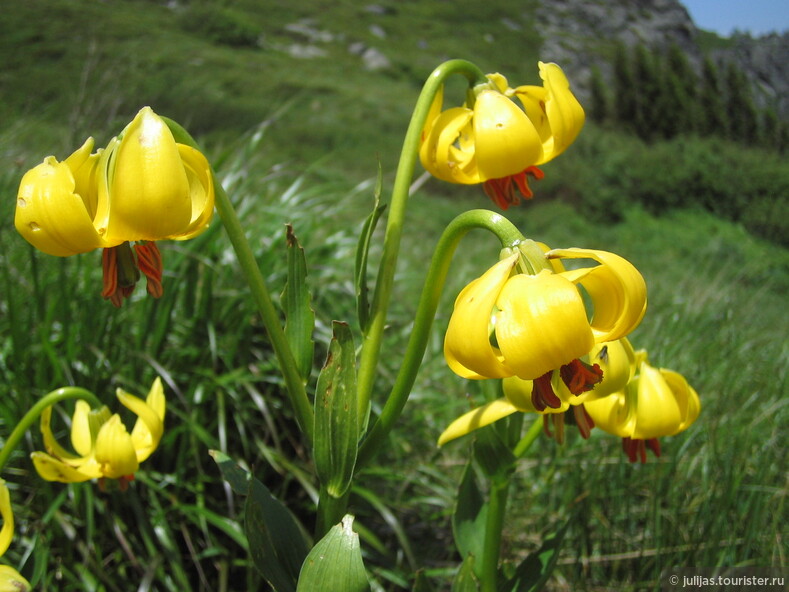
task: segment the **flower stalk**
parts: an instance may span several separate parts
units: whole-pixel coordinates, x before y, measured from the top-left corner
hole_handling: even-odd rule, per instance
[[[312,442],[314,423],[312,405],[306,393],[305,386],[299,373],[297,364],[284,332],[281,321],[272,300],[267,286],[239,220],[236,212],[226,192],[212,169],[215,191],[215,206],[238,260],[277,357],[291,403],[298,423],[309,442]],[[197,149],[197,144],[188,132],[177,123],[167,118],[163,118],[175,137],[180,141]]]
[[[100,408],[103,404],[92,392],[80,387],[62,387],[47,394],[34,404],[17,424],[12,432],[8,437],[0,453],[0,470],[2,470],[16,446],[33,423],[38,420],[42,412],[50,406],[62,401],[73,399],[79,399],[87,401],[93,408]]]
[[[402,363],[394,384],[379,416],[369,431],[367,437],[362,444],[357,461],[360,465],[370,459],[382,443],[403,410],[414,383],[424,355],[433,321],[443,289],[453,255],[461,239],[471,230],[476,228],[488,230],[498,237],[503,247],[511,247],[525,240],[523,236],[511,222],[499,214],[489,210],[475,209],[460,214],[444,230],[434,251],[431,262],[423,287],[410,336]]]
[[[437,67],[427,79],[419,96],[406,133],[395,178],[385,233],[382,257],[379,266],[371,307],[369,329],[362,345],[358,379],[358,409],[360,418],[366,418],[370,408],[370,398],[374,382],[394,279],[409,191],[419,150],[422,131],[434,98],[448,77],[454,74],[464,75],[472,86],[485,82],[486,78],[483,72],[473,64],[465,60],[450,60]]]

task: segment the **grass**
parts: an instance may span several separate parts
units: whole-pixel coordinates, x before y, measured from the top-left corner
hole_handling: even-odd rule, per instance
[[[702,396],[702,416],[689,430],[663,442],[664,456],[643,466],[627,464],[616,439],[596,432],[588,442],[571,433],[564,448],[542,438],[517,470],[505,535],[505,559],[520,560],[568,517],[574,516],[549,590],[656,590],[659,573],[668,566],[787,565],[787,484],[782,437],[787,427],[786,293],[789,288],[789,252],[780,243],[780,221],[770,226],[771,243],[744,230],[758,209],[762,220],[784,220],[786,165],[777,155],[689,139],[652,146],[590,125],[567,155],[545,167],[548,178],[535,186],[537,199],[506,213],[527,235],[556,247],[580,246],[613,250],[637,264],[649,285],[649,312],[632,341],[649,351],[652,363],[682,372]],[[486,20],[478,37],[456,34],[479,17],[470,6],[427,19],[430,3],[380,2],[385,14],[375,15],[343,1],[324,15],[312,1],[244,20],[252,1],[213,5],[220,31],[194,31],[195,22],[155,2],[29,3],[3,18],[0,53],[14,56],[0,71],[0,84],[16,91],[1,105],[0,152],[6,165],[0,173],[0,219],[10,221],[21,174],[51,152],[62,158],[91,132],[100,144],[145,102],[199,132],[224,185],[236,205],[274,295],[285,285],[285,224],[290,222],[306,251],[317,321],[316,367],[322,363],[334,318],[354,322],[353,262],[358,232],[373,203],[374,174],[380,160],[388,187],[409,113],[424,76],[443,58],[471,54],[483,68],[498,69],[515,81],[531,81],[533,60],[523,58],[539,44],[525,6],[516,32]],[[11,488],[18,532],[3,560],[20,568],[39,590],[266,590],[251,563],[242,532],[243,506],[223,482],[207,450],[222,450],[251,470],[310,527],[316,494],[314,473],[284,396],[273,356],[219,221],[194,241],[164,244],[165,296],[157,302],[138,294],[119,311],[100,299],[100,254],[54,259],[31,250],[7,222],[0,231],[0,434],[7,434],[35,398],[70,383],[90,389],[114,409],[116,386],[143,395],[156,375],[162,375],[168,395],[167,432],[128,492],[102,492],[94,485],[47,484],[36,477],[26,453],[43,447],[39,435],[31,432],[2,474]],[[422,568],[437,589],[446,589],[459,560],[452,545],[450,515],[470,439],[436,449],[435,440],[445,425],[483,396],[478,385],[452,375],[441,356],[442,338],[456,293],[498,257],[496,240],[474,232],[463,241],[455,256],[422,371],[403,415],[379,458],[361,471],[352,500],[368,568],[378,590],[410,589],[412,570]],[[489,205],[479,188],[451,187],[430,179],[411,200],[377,392],[385,392],[396,372],[433,244],[444,226],[461,210]],[[378,47],[374,23],[401,47],[385,72],[366,72],[346,46],[355,41]],[[309,27],[347,36],[320,43],[327,57],[296,61],[280,48],[307,38],[284,27],[309,15]],[[718,191],[691,205],[685,190],[703,167]],[[357,18],[366,24],[349,34],[335,24]],[[55,421],[65,443],[70,406]],[[488,14],[504,17],[508,3],[493,1]],[[250,31],[262,33],[262,43],[245,47]],[[707,205],[739,207],[737,218]]]
[[[94,486],[49,484],[38,481],[21,450],[3,475],[11,484],[17,519],[17,539],[6,557],[45,590],[116,590],[122,581],[143,582],[142,589],[222,590],[242,576],[252,590],[262,585],[249,564],[239,524],[239,501],[230,497],[206,451],[219,448],[248,465],[307,522],[316,487],[269,351],[218,222],[206,233],[192,242],[165,244],[166,294],[158,303],[139,296],[118,312],[98,299],[100,281],[97,253],[56,260],[31,251],[9,227],[0,235],[3,275],[0,365],[4,375],[0,419],[6,432],[36,396],[60,385],[77,384],[93,390],[110,405],[115,385],[143,394],[156,374],[163,375],[169,395],[168,433],[129,493],[100,493]],[[588,443],[572,436],[562,449],[545,438],[517,470],[504,556],[514,560],[537,546],[547,530],[575,514],[551,590],[650,590],[663,567],[675,565],[780,565],[785,563],[786,484],[780,436],[787,427],[785,309],[789,256],[785,250],[751,237],[740,228],[703,212],[677,210],[659,218],[633,207],[618,224],[592,222],[565,201],[538,200],[511,211],[511,217],[526,233],[552,245],[606,248],[628,257],[642,270],[650,288],[650,311],[632,341],[650,351],[652,362],[684,373],[702,396],[702,417],[686,433],[664,441],[664,457],[641,467],[627,464],[615,439],[597,433]],[[437,452],[433,444],[442,427],[467,407],[477,385],[465,383],[447,371],[439,350],[454,293],[498,256],[495,240],[480,233],[470,235],[458,250],[425,364],[405,413],[378,462],[361,472],[353,507],[366,534],[363,543],[371,572],[383,589],[404,589],[412,567],[424,567],[436,583],[448,580],[454,563],[448,517],[469,443],[459,442]],[[284,282],[284,223],[291,222],[306,249],[318,320],[319,360],[324,353],[332,317],[352,321],[352,262],[356,233],[372,203],[372,178],[353,185],[279,165],[264,130],[212,155],[252,237],[258,259],[276,294]],[[395,371],[432,241],[459,210],[486,205],[482,193],[461,189],[454,195],[432,180],[412,201],[380,386],[385,388]],[[4,175],[3,193],[12,194],[19,175]],[[40,449],[39,437],[32,433],[24,448]],[[13,201],[0,204],[5,219],[11,219]]]

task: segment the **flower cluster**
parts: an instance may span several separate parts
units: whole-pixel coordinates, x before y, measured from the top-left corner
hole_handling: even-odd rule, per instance
[[[421,165],[434,176],[445,181],[461,184],[483,184],[485,191],[502,210],[520,202],[516,190],[526,199],[533,196],[528,184],[528,177],[543,178],[543,173],[537,166],[548,162],[563,152],[575,139],[583,126],[585,117],[583,109],[571,91],[566,77],[557,64],[539,62],[539,71],[543,87],[527,85],[510,88],[505,77],[498,73],[488,75],[488,82],[475,87],[465,105],[442,110],[443,91],[436,95],[423,128],[420,155]]]
[[[64,257],[103,248],[104,296],[118,307],[131,293],[142,271],[146,277],[148,292],[155,297],[161,296],[162,259],[154,240],[193,238],[207,228],[213,215],[214,189],[210,167],[204,155],[192,147],[176,142],[166,123],[149,108],[145,106],[122,132],[105,147],[94,152],[94,141],[92,137],[61,163],[52,155],[25,174],[20,183],[15,214],[15,225],[19,233],[36,248],[48,254]]]
[[[622,257],[608,252],[575,248],[550,250],[541,246],[546,261],[529,261],[522,250],[507,255],[458,294],[445,338],[444,349],[446,361],[454,372],[467,379],[501,378],[504,397],[472,410],[451,423],[438,439],[439,446],[518,411],[543,414],[546,430],[551,436],[550,424],[554,425],[556,440],[563,441],[564,414],[569,411],[584,438],[596,426],[623,439],[629,460],[644,459],[646,446],[659,455],[658,437],[676,434],[690,425],[700,413],[699,397],[680,374],[667,370],[657,370],[648,365],[645,352],[635,353],[626,336],[641,323],[647,304],[645,281],[635,267]],[[565,271],[562,259],[583,259],[597,264]]]

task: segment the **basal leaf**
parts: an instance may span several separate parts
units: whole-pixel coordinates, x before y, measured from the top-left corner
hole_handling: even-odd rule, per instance
[[[314,404],[315,421],[314,444],[314,455],[316,471],[327,492],[334,497],[341,497],[350,485],[355,465],[358,450],[359,428],[357,409],[356,364],[354,343],[350,327],[345,323],[333,321],[333,337],[330,343],[326,361],[318,379]]]
[[[488,508],[476,481],[471,459],[469,460],[464,471],[458,491],[456,506],[452,518],[453,532],[456,546],[461,556],[465,558],[470,557],[482,557],[485,534],[485,527]]]
[[[314,547],[304,561],[298,581],[297,592],[335,591],[340,592],[367,592],[370,588],[361,553],[358,535],[352,529],[353,517],[347,514],[340,524],[333,526],[329,531]]]
[[[282,301],[286,316],[285,333],[293,353],[299,373],[305,382],[309,379],[313,364],[314,344],[312,337],[315,321],[314,311],[311,307],[311,297],[307,283],[307,268],[304,250],[300,245],[293,231],[293,227],[288,223],[286,232],[287,240],[287,254],[288,271],[287,282],[282,294]]]
[[[368,296],[367,275],[367,264],[372,236],[379,219],[386,207],[379,204],[382,185],[382,171],[379,163],[377,180],[374,195],[374,206],[364,223],[357,247],[355,265],[355,284],[357,300],[357,314],[362,332],[366,333],[369,321],[369,311],[370,305]]]

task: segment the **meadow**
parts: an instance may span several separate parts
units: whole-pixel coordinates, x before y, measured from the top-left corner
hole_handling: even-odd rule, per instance
[[[701,395],[702,415],[686,432],[663,440],[663,455],[644,464],[628,464],[618,439],[595,430],[587,441],[571,430],[563,447],[543,437],[516,467],[504,534],[503,558],[516,563],[566,523],[564,542],[546,591],[658,590],[661,571],[674,567],[786,566],[789,516],[785,434],[789,424],[786,323],[789,259],[785,236],[788,168],[784,156],[698,137],[649,145],[618,132],[588,124],[574,148],[544,168],[547,179],[534,185],[536,198],[506,212],[525,235],[553,246],[610,249],[635,263],[650,289],[648,313],[630,341],[650,352],[651,363],[681,372]],[[318,493],[314,468],[288,403],[272,350],[220,221],[192,241],[162,243],[166,266],[164,297],[154,301],[139,290],[120,310],[101,300],[101,260],[98,252],[60,259],[37,252],[17,234],[11,222],[20,176],[51,152],[63,159],[90,132],[106,139],[112,132],[105,107],[99,122],[71,96],[71,123],[51,123],[53,107],[39,115],[7,105],[0,137],[4,165],[0,179],[0,353],[0,439],[4,439],[31,404],[46,392],[64,385],[84,386],[109,404],[116,386],[143,395],[156,375],[162,377],[168,397],[166,432],[156,453],[145,462],[128,492],[103,492],[94,484],[51,484],[38,479],[27,454],[43,448],[38,430],[32,429],[3,471],[15,506],[16,536],[3,561],[15,566],[41,591],[268,590],[254,566],[243,528],[243,502],[227,485],[208,451],[219,450],[255,474],[309,529]],[[298,116],[304,93],[291,103],[281,97],[258,124],[248,112],[232,122],[217,114],[214,128],[195,132],[237,210],[273,295],[280,295],[287,275],[285,225],[291,223],[306,253],[309,285],[316,315],[314,379],[326,355],[332,319],[346,320],[356,330],[354,260],[359,233],[373,205],[379,159],[386,203],[393,174],[392,156],[417,93],[409,72],[374,89],[396,105],[376,129],[374,97],[363,99],[364,125],[325,115],[314,139]],[[455,295],[498,259],[498,241],[480,232],[465,237],[454,258],[420,373],[404,412],[380,453],[359,471],[349,500],[373,590],[411,590],[420,571],[419,590],[447,590],[461,560],[453,545],[451,514],[472,438],[435,447],[443,427],[483,396],[484,384],[461,380],[445,366],[441,345]],[[409,203],[376,393],[387,393],[399,366],[433,248],[443,228],[462,210],[493,206],[478,187],[459,187],[422,177]],[[357,93],[346,87],[341,112],[350,118]],[[70,406],[63,405],[57,433],[66,442]],[[137,85],[118,101],[132,103],[145,90]],[[380,228],[371,250],[372,266],[380,255]],[[414,60],[414,71],[426,76],[431,68]],[[373,413],[380,411],[382,396],[373,396]]]
[[[28,459],[20,450],[5,473],[16,502],[18,541],[6,557],[26,566],[42,590],[124,590],[120,581],[142,581],[141,589],[231,589],[240,572],[250,579],[248,589],[260,589],[241,534],[238,502],[228,492],[207,450],[221,450],[249,467],[298,514],[308,516],[316,488],[272,356],[220,225],[191,242],[166,244],[166,293],[160,301],[136,297],[119,311],[99,299],[100,271],[95,253],[66,259],[52,259],[30,249],[7,224],[2,234],[3,272],[2,423],[7,432],[36,397],[61,385],[81,385],[107,400],[116,385],[141,394],[156,374],[164,378],[170,397],[167,435],[128,493],[101,494],[94,486],[48,484],[35,479]],[[587,442],[572,434],[562,448],[546,438],[518,467],[506,535],[506,556],[514,559],[537,547],[544,533],[573,515],[559,563],[548,590],[650,589],[663,568],[675,565],[785,565],[786,484],[783,431],[787,427],[785,312],[788,262],[786,250],[750,237],[743,229],[700,211],[675,210],[657,218],[637,206],[625,210],[617,223],[592,222],[572,203],[539,198],[512,211],[512,219],[526,232],[553,246],[581,245],[614,250],[636,263],[649,284],[650,311],[632,341],[650,351],[652,362],[682,372],[702,396],[703,413],[690,430],[664,442],[664,455],[642,466],[627,463],[616,438],[597,433]],[[467,406],[469,385],[447,371],[441,353],[441,335],[455,293],[497,257],[496,240],[471,234],[458,250],[425,362],[405,412],[380,457],[360,474],[351,505],[366,533],[362,544],[378,589],[408,589],[408,574],[419,567],[437,583],[448,581],[455,564],[449,515],[469,444],[461,441],[436,450],[435,439],[446,424]],[[319,363],[332,319],[353,319],[352,264],[356,235],[371,204],[374,179],[327,181],[276,164],[264,134],[254,133],[214,156],[223,184],[235,201],[275,293],[284,278],[284,223],[292,223],[306,251],[316,313]],[[438,182],[430,181],[412,198],[380,384],[385,387],[397,367],[433,239],[461,208],[487,205],[479,191],[431,192]],[[3,194],[13,196],[18,176],[5,174]],[[24,446],[30,451],[41,447],[33,433]],[[12,217],[12,199],[2,204],[5,219]]]

